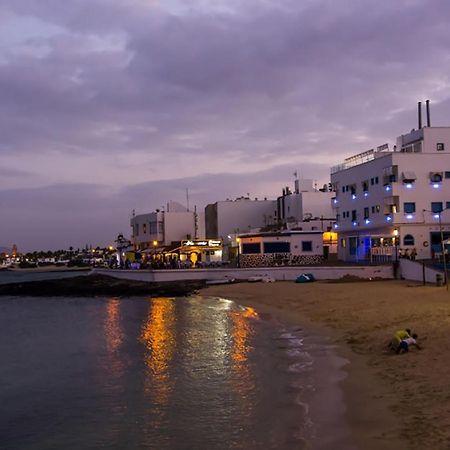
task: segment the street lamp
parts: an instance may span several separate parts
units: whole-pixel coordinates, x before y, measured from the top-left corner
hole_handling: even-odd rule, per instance
[[[393,236],[394,244],[394,254],[395,252],[393,265],[394,271],[394,277],[397,278],[398,268],[399,264],[398,259],[398,238],[399,232],[397,228],[396,227],[393,231],[394,238]]]
[[[441,216],[443,211],[447,210],[449,208],[445,208],[438,211],[422,210],[425,212],[429,212],[435,214],[437,214],[438,218],[439,229],[441,242],[441,249],[443,261],[444,273],[444,278],[446,286],[446,290],[448,291],[449,289],[448,282],[447,267],[445,251],[444,235],[443,234],[442,220]]]
[[[236,238],[237,248],[237,267],[240,268],[240,238],[238,237]]]

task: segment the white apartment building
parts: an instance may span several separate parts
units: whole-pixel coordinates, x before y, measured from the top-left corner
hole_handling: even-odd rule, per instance
[[[391,150],[387,144],[346,159],[344,163],[331,169],[331,181],[336,194],[332,201],[336,216],[336,230],[339,234],[338,258],[345,261],[385,261],[394,260],[407,252],[417,253],[418,260],[432,258],[442,253],[442,240],[450,238],[450,127],[421,127],[421,120],[419,115],[419,129],[398,137],[396,144]]]
[[[130,224],[132,228],[132,236],[131,240],[135,248],[141,250],[151,248],[167,246],[173,243],[204,236],[204,215],[189,210],[178,202],[169,202],[165,211],[157,210],[153,212],[144,214],[136,215],[131,218]]]

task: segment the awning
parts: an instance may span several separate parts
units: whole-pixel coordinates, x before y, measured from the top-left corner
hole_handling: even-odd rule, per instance
[[[406,183],[414,182],[417,178],[415,172],[411,171],[406,171],[402,173],[403,182]]]

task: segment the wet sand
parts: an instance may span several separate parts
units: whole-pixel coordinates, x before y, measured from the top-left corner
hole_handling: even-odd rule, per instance
[[[318,282],[307,284],[296,284],[292,282],[262,283],[245,283],[211,286],[201,291],[202,295],[219,296],[235,300],[244,305],[254,306],[260,312],[270,313],[280,319],[328,336],[337,344],[338,353],[350,362],[345,368],[349,375],[343,382],[347,419],[351,429],[353,439],[361,450],[405,449],[410,450],[448,450],[450,445],[450,293],[444,287],[424,286],[405,281],[375,281],[370,282],[336,283]],[[418,333],[422,350],[412,349],[408,354],[398,355],[388,353],[386,345],[396,330],[409,328]]]

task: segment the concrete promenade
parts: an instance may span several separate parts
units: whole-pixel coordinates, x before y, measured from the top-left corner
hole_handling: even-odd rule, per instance
[[[127,270],[105,269],[97,268],[92,271],[95,273],[102,274],[124,279],[154,282],[176,281],[183,280],[219,280],[228,278],[232,278],[245,280],[250,277],[267,275],[278,281],[293,281],[303,273],[312,273],[316,279],[320,280],[333,279],[339,279],[346,275],[354,276],[366,279],[373,278],[382,278],[389,279],[393,278],[392,265],[381,265],[379,266],[311,266],[279,267],[244,268],[188,269],[148,270]]]

